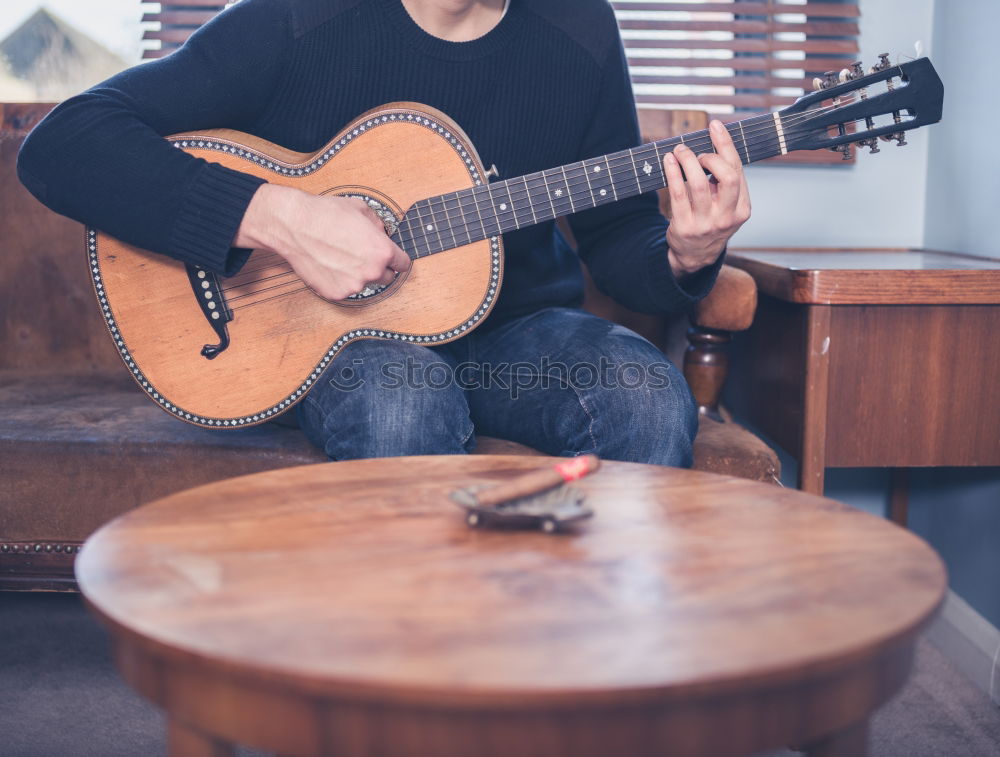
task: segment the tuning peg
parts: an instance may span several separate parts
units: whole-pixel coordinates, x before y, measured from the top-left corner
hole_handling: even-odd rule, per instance
[[[905,138],[905,132],[900,132],[896,134],[895,133],[894,137],[897,141],[897,146],[904,146],[908,144]]]
[[[847,68],[845,68],[840,71],[838,78],[839,83],[846,83],[852,78],[850,70]]]
[[[870,154],[875,154],[880,152],[878,145],[878,139],[874,138],[859,140],[857,144],[859,148],[866,147],[870,148]]]
[[[823,80],[819,77],[814,77],[812,81],[813,87],[815,91],[823,90],[824,86]]]
[[[842,160],[848,161],[852,159],[850,148],[850,144],[846,143],[838,148],[842,154]]]
[[[837,73],[833,71],[827,71],[824,75],[824,79],[823,86],[824,84],[824,89],[833,87],[840,83],[839,78]]]
[[[850,78],[854,79],[864,77],[864,69],[862,61],[856,61],[851,65],[851,69]]]
[[[499,178],[499,172],[494,163],[490,168],[485,174],[487,179],[494,179]]]
[[[880,61],[870,69],[870,73],[877,73],[892,67],[892,65],[889,60],[889,53],[882,53],[878,55]]]

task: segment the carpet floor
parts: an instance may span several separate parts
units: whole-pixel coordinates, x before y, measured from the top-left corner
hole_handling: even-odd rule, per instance
[[[108,757],[134,757],[165,754],[165,722],[160,712],[128,688],[112,666],[107,633],[90,617],[78,596],[53,594],[0,594],[0,755],[7,757],[73,757],[77,755]],[[1000,710],[929,643],[920,642],[914,674],[901,692],[875,715],[872,728],[872,757],[1000,757]],[[766,757],[792,757],[793,751],[770,752]],[[242,749],[240,757],[250,757],[259,753]]]

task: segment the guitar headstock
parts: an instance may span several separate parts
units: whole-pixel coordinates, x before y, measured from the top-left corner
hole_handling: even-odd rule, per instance
[[[940,121],[942,114],[944,88],[942,82],[928,58],[921,58],[896,65],[890,63],[888,54],[881,54],[879,62],[865,73],[861,63],[814,80],[817,91],[805,95],[779,113],[784,131],[784,136],[789,150],[810,150],[826,148],[843,152],[845,159],[850,157],[850,144],[869,147],[872,153],[879,152],[879,139],[905,145],[905,131]]]

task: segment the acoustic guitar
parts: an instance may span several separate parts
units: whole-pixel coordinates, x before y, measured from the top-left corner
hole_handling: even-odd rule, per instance
[[[229,278],[131,246],[93,229],[86,230],[90,269],[100,309],[119,353],[137,383],[159,407],[186,422],[212,428],[240,428],[270,420],[296,405],[349,343],[366,337],[435,346],[460,337],[481,325],[496,301],[503,276],[503,233],[664,187],[663,156],[681,141],[700,154],[714,149],[705,130],[511,179],[491,181],[467,135],[442,112],[416,103],[392,103],[359,116],[316,154],[295,153],[252,136],[229,130],[213,130],[169,136],[176,149],[313,194],[361,197],[383,219],[387,233],[413,259],[412,267],[389,285],[370,287],[342,301],[327,301],[310,290],[281,257],[257,250],[238,274]],[[817,80],[817,88],[780,112],[752,117],[726,125],[745,165],[793,151],[829,148],[849,154],[851,142],[878,152],[879,139],[905,144],[905,131],[941,120],[944,85],[926,57],[893,66],[885,55],[866,75],[860,64]]]

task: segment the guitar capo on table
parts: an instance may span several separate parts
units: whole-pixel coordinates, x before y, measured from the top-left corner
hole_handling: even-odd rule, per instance
[[[594,512],[584,504],[585,496],[581,491],[566,485],[597,470],[601,463],[596,455],[585,455],[526,473],[499,484],[468,487],[456,490],[449,497],[466,511],[466,522],[470,527],[521,528],[540,528],[547,533],[553,533],[592,516]]]

